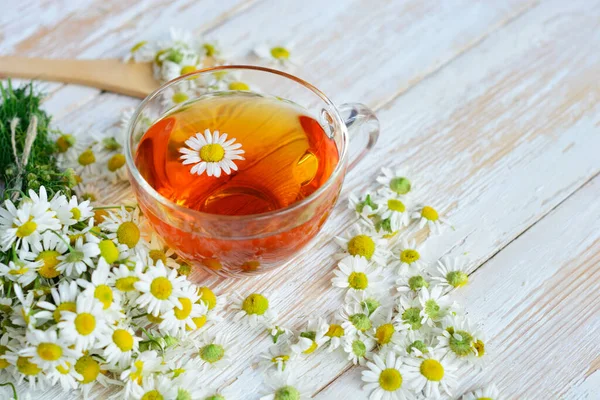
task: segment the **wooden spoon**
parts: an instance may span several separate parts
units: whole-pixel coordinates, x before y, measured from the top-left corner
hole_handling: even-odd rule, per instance
[[[153,76],[151,63],[125,63],[117,59],[82,60],[76,59],[54,59],[32,58],[13,56],[0,56],[0,78],[18,78],[35,79],[77,84],[95,87],[104,90],[119,93],[133,97],[144,98],[160,86]]]

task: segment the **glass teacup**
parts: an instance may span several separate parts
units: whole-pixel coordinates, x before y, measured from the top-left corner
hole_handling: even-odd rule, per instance
[[[131,184],[141,209],[158,235],[181,257],[193,266],[201,266],[221,276],[241,276],[269,271],[284,264],[296,255],[313,239],[329,216],[338,198],[345,174],[350,169],[375,145],[379,132],[379,123],[373,112],[361,104],[344,104],[337,107],[320,91],[310,84],[292,75],[280,71],[254,66],[222,66],[197,71],[178,78],[164,85],[146,98],[136,110],[129,125],[126,155]],[[171,112],[173,107],[164,101],[165,96],[173,91],[177,86],[196,79],[206,82],[216,81],[227,74],[234,74],[251,87],[256,87],[268,95],[289,101],[303,108],[318,121],[329,139],[334,141],[338,152],[339,160],[328,180],[310,195],[286,207],[259,214],[243,215],[224,215],[202,212],[181,206],[163,196],[146,181],[138,169],[135,162],[138,145],[147,128]],[[364,145],[350,156],[349,134],[362,134]]]

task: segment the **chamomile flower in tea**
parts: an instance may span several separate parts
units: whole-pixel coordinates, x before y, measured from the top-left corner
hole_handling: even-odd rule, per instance
[[[243,155],[245,152],[240,143],[236,143],[236,139],[234,138],[227,140],[227,133],[219,134],[219,131],[210,132],[207,128],[203,134],[199,133],[185,141],[186,147],[179,148],[184,165],[192,164],[191,173],[201,175],[206,172],[208,176],[214,176],[218,179],[221,175],[221,171],[228,175],[233,171],[237,171],[238,167],[233,160],[244,160]]]

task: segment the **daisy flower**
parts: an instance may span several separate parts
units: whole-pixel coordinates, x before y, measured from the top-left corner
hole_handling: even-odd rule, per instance
[[[373,360],[366,363],[367,369],[362,371],[362,379],[365,384],[362,389],[369,392],[369,400],[389,399],[390,400],[412,400],[414,397],[413,393],[406,384],[411,381],[405,378],[406,368],[403,364],[401,356],[396,356],[392,350],[383,355],[373,354]]]
[[[267,325],[267,331],[273,340],[273,343],[277,343],[280,340],[285,339],[289,339],[289,336],[292,335],[292,331],[289,328],[275,324],[274,320],[268,327]]]
[[[45,371],[46,378],[52,387],[59,383],[63,391],[70,391],[78,389],[79,382],[83,380],[83,376],[74,369],[74,364],[67,364],[67,366],[58,366],[53,369]]]
[[[25,298],[22,288],[17,284],[13,284],[14,291],[20,304],[14,307],[14,310],[11,317],[11,322],[15,325],[29,328],[30,327],[35,327],[38,319],[42,319],[39,313],[35,314],[33,313],[34,291],[28,291],[27,295]]]
[[[120,376],[121,381],[125,382],[124,394],[123,398],[128,398],[136,386],[142,385],[143,379],[155,373],[164,372],[166,368],[162,359],[156,351],[152,350],[140,352],[136,359],[132,361],[129,368],[123,371]]]
[[[274,321],[277,316],[270,306],[269,301],[264,295],[258,293],[254,293],[244,298],[237,293],[234,293],[229,300],[232,302],[231,307],[232,310],[238,310],[233,317],[234,321],[238,321],[245,319],[251,327],[255,327],[260,324],[268,325]]]
[[[346,257],[348,254],[352,256],[360,256],[379,265],[384,265],[388,257],[388,252],[386,249],[387,241],[376,232],[373,227],[364,222],[360,222],[353,225],[345,237],[335,237],[334,240],[345,252],[336,254],[335,257],[340,259]]]
[[[27,381],[27,386],[30,391],[42,390],[46,387],[47,381],[42,369],[32,361],[30,357],[21,356],[13,352],[9,353],[7,352],[4,357],[9,363],[15,367],[13,375],[14,375],[16,381],[16,385],[22,385]]]
[[[380,273],[381,269],[369,263],[366,258],[359,256],[353,256],[349,255],[338,262],[338,268],[334,270],[335,277],[331,279],[333,286],[349,289],[351,291],[364,291],[368,289],[373,290],[379,288],[384,278]]]
[[[24,201],[17,209],[10,200],[5,200],[5,207],[0,207],[0,230],[2,233],[0,237],[0,243],[2,247],[2,251],[6,251],[15,243],[20,248],[26,251],[33,249],[37,251],[41,251],[41,233],[47,230],[59,230],[61,226],[59,221],[55,216],[55,212],[51,211],[46,208],[36,206],[32,201]],[[45,190],[42,186],[39,192],[45,194]]]
[[[417,298],[413,298],[402,295],[397,300],[397,313],[394,318],[394,322],[396,329],[401,331],[406,330],[419,330],[423,325],[421,312],[422,312],[421,304]]]
[[[177,336],[190,329],[196,329],[196,319],[207,314],[208,310],[207,306],[203,303],[199,301],[200,297],[195,288],[190,287],[186,290],[184,290],[178,299],[178,304],[174,307],[161,315],[163,320],[159,325],[159,330],[169,333],[171,335]]]
[[[63,280],[55,287],[51,288],[51,292],[52,302],[40,301],[36,304],[39,308],[44,309],[36,314],[36,318],[49,320],[53,320],[56,324],[61,321],[63,312],[67,311],[75,313],[77,309],[77,305],[76,303],[80,292],[75,281],[68,282]]]
[[[474,346],[476,339],[480,334],[470,324],[467,318],[463,317],[456,317],[452,318],[448,318],[448,324],[438,337],[438,348],[443,352],[453,359],[464,360],[468,358],[468,356],[477,356],[477,351]]]
[[[19,351],[19,355],[26,357],[41,368],[47,370],[58,367],[66,368],[70,365],[74,364],[76,359],[82,354],[78,351],[74,350],[70,348],[70,343],[63,338],[59,338],[56,329],[50,329],[44,331],[33,329],[27,330],[26,335],[26,341],[27,345]]]
[[[227,140],[227,133],[220,135],[218,130],[211,133],[209,129],[205,129],[204,135],[197,133],[184,142],[189,147],[183,147],[179,149],[184,165],[194,164],[190,170],[191,173],[201,175],[206,171],[207,175],[219,178],[222,170],[228,175],[239,169],[233,160],[245,160],[241,155],[245,153],[241,148],[241,143],[235,143],[235,138]]]
[[[73,188],[77,197],[84,200],[88,200],[95,204],[103,199],[104,195],[102,191],[97,187],[95,183],[83,182]]]
[[[184,82],[179,82],[181,83],[174,84],[166,88],[161,95],[161,104],[165,107],[172,108],[176,106],[184,103],[190,99],[193,94],[190,89],[188,84]],[[178,75],[178,69],[177,65],[176,68],[175,74]]]
[[[404,332],[403,343],[400,349],[403,354],[410,355],[417,357],[422,357],[422,355],[428,352],[432,347],[433,337],[432,332],[424,332],[424,330],[408,330]]]
[[[94,268],[94,262],[92,259],[100,254],[98,243],[92,242],[83,243],[83,238],[79,237],[69,252],[63,255],[57,256],[57,259],[61,261],[56,268],[57,271],[72,277],[81,275],[84,272],[89,268]]]
[[[68,226],[73,225],[78,222],[84,221],[94,216],[94,213],[89,200],[85,200],[80,203],[76,196],[72,196],[68,201],[65,195],[55,195],[50,203],[51,210],[55,211],[57,217],[64,226]]]
[[[125,165],[125,155],[121,153],[116,153],[111,155],[105,163],[106,167],[106,177],[114,184],[121,181],[128,181],[128,173],[127,168]]]
[[[52,232],[47,232],[42,235],[42,251],[36,254],[34,260],[42,263],[38,271],[39,275],[47,279],[57,278],[61,273],[57,269],[57,265],[61,263],[58,257],[66,253],[68,249],[69,238],[66,236]]]
[[[375,326],[375,330],[373,334],[373,337],[377,345],[381,348],[390,347],[391,349],[395,349],[402,344],[402,336],[396,329],[392,318],[392,314],[391,309],[386,317],[382,322]]]
[[[478,400],[482,399],[497,400],[503,400],[504,398],[500,393],[496,385],[492,383],[482,388],[480,388],[469,393],[464,394],[461,399],[464,400]]]
[[[365,333],[370,332],[373,328],[373,323],[370,318],[369,311],[366,306],[353,302],[345,304],[343,308],[339,312],[338,318],[342,321],[342,327],[346,333],[346,335],[352,336],[358,332]]]
[[[468,283],[468,273],[467,266],[463,259],[454,257],[445,257],[438,261],[438,265],[435,276],[431,279],[443,286],[454,288],[462,287]]]
[[[285,371],[276,371],[266,375],[265,382],[267,387],[263,394],[259,400],[278,400],[282,399],[307,400],[310,398],[310,394],[292,371],[287,370]]]
[[[165,266],[176,269],[179,268],[179,264],[177,262],[173,257],[175,254],[174,250],[167,246],[163,241],[154,231],[151,235],[151,238],[148,245],[148,256],[151,261],[151,264],[154,265],[159,260],[161,260]]]
[[[94,298],[98,300],[102,305],[103,311],[107,320],[112,323],[125,317],[121,310],[121,300],[120,293],[114,290],[110,284],[115,283],[110,271],[110,267],[104,259],[100,257],[96,269],[92,272],[90,280],[81,279],[77,279],[77,284],[87,291],[92,293]]]
[[[221,333],[214,335],[204,333],[199,341],[193,341],[198,351],[198,355],[203,366],[204,372],[208,369],[222,369],[231,363],[232,354],[236,352],[236,347],[234,343],[230,342],[228,337]]]
[[[414,267],[408,267],[404,274],[397,279],[395,283],[396,285],[396,290],[402,294],[409,292],[418,293],[421,289],[430,287],[430,278],[429,274],[425,271],[421,271]]]
[[[422,257],[422,247],[417,245],[415,239],[409,240],[403,239],[398,245],[392,248],[394,259],[390,264],[390,268],[394,268],[399,275],[404,275],[416,270],[419,271],[425,267],[425,263]]]
[[[144,378],[141,386],[133,386],[132,397],[139,399],[174,399],[177,395],[177,387],[174,386],[168,377],[161,375],[151,375]]]
[[[114,283],[114,287],[124,295],[127,299],[132,300],[136,299],[140,294],[134,285],[139,282],[144,274],[143,275],[144,264],[139,260],[137,260],[131,267],[125,264],[121,264],[117,267],[113,267],[111,271],[113,275]]]
[[[357,303],[367,310],[369,316],[373,315],[375,319],[381,312],[381,315],[386,315],[389,310],[393,309],[394,305],[394,301],[392,297],[388,295],[385,291],[373,293],[369,291],[364,291],[360,292],[356,291],[352,292],[348,291],[343,302],[348,303]]]
[[[139,277],[139,280],[134,283],[134,287],[142,294],[135,300],[139,307],[147,309],[150,314],[157,316],[162,312],[166,312],[170,310],[174,307],[181,307],[179,297],[185,294],[184,290],[184,286],[187,282],[185,276],[177,276],[177,271],[168,269],[164,265],[160,259],[154,267],[149,269]]]
[[[329,344],[327,349],[329,353],[341,346],[342,346],[345,335],[345,331],[340,322],[336,320],[334,322],[328,325],[328,329],[324,336],[327,338]]]
[[[97,175],[98,169],[97,160],[98,162],[99,155],[93,145],[83,149],[80,149],[75,146],[70,149],[65,155],[65,167],[70,167],[74,169],[77,175],[82,176],[93,176]]]
[[[372,351],[376,343],[373,339],[360,333],[356,335],[346,337],[343,344],[343,349],[347,356],[348,360],[355,364],[364,365],[373,355]]]
[[[445,358],[441,357],[439,353],[432,349],[420,357],[409,357],[405,358],[406,368],[405,378],[412,383],[415,391],[421,392],[428,398],[439,398],[442,392],[449,396],[453,396],[451,390],[457,385],[456,377],[454,373],[456,369],[455,365]]]
[[[75,371],[80,374],[82,378],[79,382],[79,389],[81,390],[83,399],[88,399],[90,394],[96,385],[98,383],[105,387],[110,383],[115,384],[120,384],[120,382],[113,380],[107,378],[108,370],[107,371],[108,365],[100,362],[93,356],[89,354],[85,354],[77,360],[74,366]]]
[[[107,237],[113,240],[118,244],[126,245],[129,250],[128,255],[132,255],[138,252],[145,252],[146,248],[146,244],[142,237],[141,222],[139,211],[139,207],[131,212],[127,211],[125,207],[121,207],[118,211],[109,211],[100,226],[103,231],[108,233]]]
[[[65,310],[61,312],[61,320],[57,325],[60,330],[61,336],[66,340],[75,344],[75,350],[82,351],[92,348],[96,342],[106,335],[110,335],[111,332],[106,320],[105,314],[102,308],[102,303],[98,302],[93,296],[91,292],[85,292],[77,297],[75,312]]]
[[[447,297],[442,293],[443,287],[439,286],[434,286],[431,291],[426,288],[422,288],[418,295],[418,299],[421,305],[421,316],[422,318],[421,323],[433,326],[435,322],[439,321],[449,312],[450,303]]]
[[[329,328],[327,324],[323,318],[309,318],[307,325],[307,329],[299,334],[297,342],[291,346],[292,351],[297,354],[309,355],[327,342],[329,338],[325,336]]]
[[[0,262],[0,276],[4,276],[9,280],[17,283],[23,286],[27,286],[36,279],[38,275],[37,271],[43,264],[42,260],[33,262],[18,260],[13,261],[9,261],[8,266]]]
[[[410,192],[412,187],[409,179],[405,177],[405,176],[401,170],[394,171],[389,168],[385,167],[381,169],[382,175],[377,178],[377,182],[384,186],[387,189],[399,195],[405,195]]]
[[[373,196],[370,192],[366,192],[363,196],[360,197],[352,193],[349,196],[348,200],[348,204],[349,208],[353,210],[362,218],[366,220],[377,212],[379,205],[374,201]]]
[[[106,363],[119,367],[123,367],[131,364],[132,356],[138,353],[140,339],[130,327],[123,325],[111,325],[112,333],[103,337],[98,344],[98,348],[103,348],[102,353],[103,358],[106,360]]]
[[[279,340],[276,344],[269,346],[268,351],[260,355],[260,359],[259,366],[266,370],[273,367],[277,370],[283,371],[286,367],[289,362],[294,359],[296,354],[291,350],[290,344],[288,340]]]
[[[273,42],[271,43],[263,43],[257,46],[253,51],[254,55],[261,59],[266,61],[268,64],[282,67],[286,67],[292,65],[293,56],[291,57],[294,45],[294,42],[279,42],[277,43]]]
[[[396,193],[388,189],[381,191],[381,200],[379,200],[380,205],[377,210],[377,213],[381,219],[380,226],[386,231],[391,233],[396,232],[402,228],[408,226],[410,222],[410,216],[406,204],[406,198],[400,196]]]
[[[419,206],[417,211],[416,211],[411,214],[411,218],[419,220],[419,229],[423,228],[426,224],[429,227],[431,234],[437,235],[437,234],[441,233],[443,227],[449,225],[449,222],[443,218],[439,216],[438,211],[429,205]]]

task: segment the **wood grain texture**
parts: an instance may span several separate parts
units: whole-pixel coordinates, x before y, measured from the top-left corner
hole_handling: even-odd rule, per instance
[[[445,253],[470,253],[473,284],[463,293],[464,301],[489,303],[469,309],[475,320],[481,320],[502,358],[492,360],[491,371],[502,378],[502,386],[509,394],[543,393],[549,383],[541,380],[530,362],[562,357],[567,342],[556,340],[556,350],[538,339],[544,328],[557,333],[546,321],[558,322],[571,312],[586,316],[579,307],[575,311],[567,305],[592,296],[597,287],[567,275],[552,276],[548,271],[562,271],[569,258],[555,247],[550,250],[556,265],[527,269],[515,259],[544,260],[518,246],[489,275],[498,279],[498,269],[511,262],[533,284],[520,287],[520,280],[512,276],[505,283],[502,301],[482,295],[495,289],[484,274],[504,254],[530,233],[522,234],[600,171],[596,148],[600,148],[600,89],[596,78],[600,67],[597,1],[561,1],[459,2],[388,1],[376,8],[368,1],[329,2],[324,9],[318,1],[290,2],[275,8],[272,2],[259,2],[231,17],[224,11],[211,21],[192,23],[199,31],[212,26],[211,34],[242,49],[272,37],[294,37],[303,71],[297,72],[338,100],[361,100],[378,109],[384,131],[375,152],[347,177],[343,194],[368,187],[382,164],[405,169],[417,185],[417,197],[443,208],[457,229],[429,242],[428,250],[431,261]],[[273,306],[280,311],[282,321],[296,328],[310,314],[327,316],[341,305],[341,293],[330,288],[333,246],[329,240],[350,223],[350,214],[341,203],[321,234],[300,259],[276,273],[242,281],[223,281],[201,274],[197,277],[221,293],[258,291],[273,295]],[[151,25],[164,8],[167,22],[183,18],[190,24],[206,5],[188,3],[188,8],[178,11],[167,2],[153,3],[152,18],[144,16],[148,1],[114,17],[98,18],[107,33],[105,40],[90,30],[91,38],[65,47],[75,55],[114,56],[148,29],[156,33],[165,27]],[[112,94],[100,94],[70,85],[55,92],[45,104],[59,116],[59,127],[77,132],[104,131],[115,125],[120,109],[138,102]],[[341,355],[316,354],[299,367],[319,399],[360,398],[358,369],[350,369]],[[242,388],[252,400],[262,385],[259,373],[248,367],[269,344],[263,334],[230,324],[226,329],[239,341],[240,354],[234,366],[213,380],[215,384]],[[598,392],[598,378],[589,364],[582,375],[581,369],[565,370],[560,394],[572,399]],[[582,323],[564,328],[582,347],[572,359],[583,364],[589,361],[582,352],[592,352],[586,331],[598,326],[584,319]],[[550,298],[540,292],[539,285],[561,291],[558,280],[570,278],[584,289],[563,302],[553,302],[566,292]],[[582,224],[569,225],[569,243],[584,255],[582,244],[593,230],[579,230]],[[532,369],[527,384],[522,384],[509,369],[515,359]],[[579,218],[576,205],[555,221],[595,221],[587,211]],[[517,335],[524,335],[537,344],[530,349],[516,348]],[[519,304],[535,304],[548,318],[524,311]],[[125,19],[140,15],[142,24],[129,32]],[[490,379],[490,373],[469,380],[462,388]],[[515,326],[507,329],[510,321],[495,314],[500,309],[515,320]],[[36,40],[19,39],[37,55]],[[56,28],[49,33],[68,39],[67,31]],[[576,195],[539,223],[556,216]],[[248,36],[247,26],[251,23],[262,28]],[[552,225],[544,225],[544,232],[561,232]],[[118,38],[124,31],[132,34],[121,42]],[[50,392],[42,399],[49,399],[58,392]],[[598,184],[590,185],[596,197]],[[592,312],[598,303],[589,303]]]

